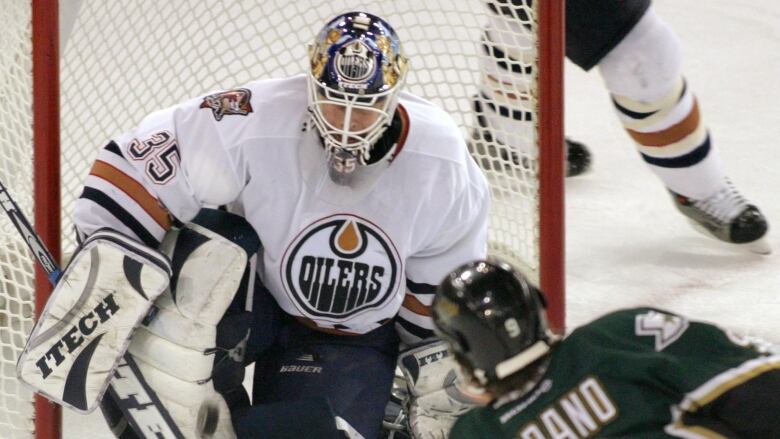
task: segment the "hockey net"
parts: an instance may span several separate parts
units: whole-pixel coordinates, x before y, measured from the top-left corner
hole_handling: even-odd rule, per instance
[[[459,124],[473,154],[491,182],[492,207],[489,233],[491,253],[505,257],[528,274],[553,296],[553,324],[562,325],[563,260],[561,177],[563,171],[561,110],[561,2],[549,0],[545,6],[529,0],[493,0],[496,8],[512,8],[519,26],[502,24],[481,0],[310,0],[304,1],[260,0],[131,0],[113,3],[101,0],[60,0],[61,167],[60,180],[62,224],[61,241],[65,254],[75,248],[70,211],[97,151],[111,136],[129,129],[148,113],[204,92],[235,87],[253,79],[294,75],[306,71],[306,46],[327,19],[345,11],[362,10],[384,17],[397,29],[411,63],[406,89],[445,108]],[[53,0],[12,0],[0,10],[1,104],[0,113],[0,177],[28,216],[48,205],[33,199],[31,7],[57,7]],[[3,438],[52,437],[33,422],[32,395],[14,377],[15,363],[35,319],[34,261],[6,217],[0,219],[0,434]],[[528,46],[522,50],[534,56],[505,57],[502,65],[532,71],[525,82],[507,81],[500,88],[485,88],[486,81],[501,79],[501,71],[485,62],[485,31]],[[523,127],[495,125],[484,131],[486,112],[511,112],[516,100],[534,114]],[[509,136],[524,148],[514,148],[501,141]],[[540,143],[556,145],[540,153]],[[36,130],[53,129],[36,122]],[[480,95],[480,102],[475,113],[474,97]],[[36,168],[48,158],[36,157]]]

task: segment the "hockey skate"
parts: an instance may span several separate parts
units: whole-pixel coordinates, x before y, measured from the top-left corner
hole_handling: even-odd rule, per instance
[[[721,241],[742,246],[753,252],[761,254],[771,254],[771,248],[766,237],[768,226],[767,220],[756,206],[748,202],[737,190],[728,179],[726,186],[706,199],[696,200],[671,191],[675,205],[680,212],[687,217],[695,229],[705,234]]]

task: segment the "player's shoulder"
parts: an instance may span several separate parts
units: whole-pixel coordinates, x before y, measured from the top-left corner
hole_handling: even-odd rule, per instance
[[[681,354],[692,355],[691,346],[702,344],[732,349],[735,345],[735,337],[727,331],[711,323],[693,320],[668,310],[650,307],[637,307],[611,312],[575,329],[564,341],[567,352],[585,352],[589,349],[608,349],[614,356],[619,352],[670,352],[675,355]]]
[[[649,317],[656,319],[666,320],[677,319],[683,319],[685,318],[671,311],[652,307],[635,307],[631,308],[626,308],[617,310],[607,313],[591,322],[590,325],[621,324],[629,325],[633,327],[635,323]]]
[[[462,132],[450,115],[432,102],[407,92],[402,92],[400,100],[400,105],[406,113],[409,121],[409,130],[404,150],[417,155],[459,162],[464,160],[468,156]]]
[[[450,116],[445,111],[429,101],[408,93],[402,93],[400,102],[401,110],[405,112],[408,119],[408,133],[402,150],[394,162],[394,166],[408,170],[403,174],[414,179],[416,187],[428,187],[437,192],[445,191],[451,194],[457,194],[468,188],[482,196],[487,193],[487,183],[484,176],[469,153],[461,130]]]
[[[293,104],[295,108],[305,108],[307,104],[307,79],[305,74],[299,74],[292,77],[263,79],[252,81],[239,88],[245,89],[251,93],[251,99],[253,103],[266,105],[270,106],[270,109],[278,111],[280,106],[285,107]]]
[[[213,93],[202,98],[200,109],[212,105],[219,105],[223,97],[227,97],[229,108],[222,108],[218,111],[231,112],[246,116],[244,122],[249,126],[254,127],[261,132],[284,132],[291,128],[296,132],[300,131],[300,125],[302,118],[306,116],[307,100],[307,85],[305,75],[297,75],[292,77],[255,80],[234,89]],[[233,94],[237,94],[238,103],[233,98]]]
[[[172,127],[194,129],[203,129],[208,125],[230,138],[256,135],[260,133],[299,132],[302,119],[306,113],[307,100],[305,76],[299,75],[287,78],[257,80],[229,89],[213,90],[148,114],[138,126],[140,131],[149,131],[163,127]]]
[[[261,114],[265,116],[281,112],[288,108],[305,109],[307,100],[306,89],[306,79],[303,74],[285,78],[259,79],[230,88],[211,90],[157,112],[156,113],[181,110],[193,110],[204,114],[210,111],[216,121],[235,119],[228,116],[250,116]]]
[[[603,315],[590,322],[575,329],[567,338],[571,341],[583,338],[597,339],[604,344],[608,344],[612,341],[623,344],[630,336],[642,335],[649,331],[664,331],[668,333],[676,332],[683,333],[689,324],[688,320],[684,317],[667,310],[649,307],[636,307],[616,310]]]
[[[658,316],[658,318],[683,318],[671,311],[658,308],[650,307],[634,307],[620,309],[609,312],[595,319],[582,327],[597,326],[601,326],[609,324],[621,324],[633,326],[634,322],[644,316]]]

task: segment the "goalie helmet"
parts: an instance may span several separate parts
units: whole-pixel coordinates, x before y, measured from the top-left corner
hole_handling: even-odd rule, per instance
[[[309,78],[309,109],[312,119],[322,138],[331,168],[341,174],[351,174],[359,165],[366,165],[371,157],[371,149],[390,125],[398,103],[398,96],[407,68],[407,60],[402,54],[400,41],[396,33],[388,23],[379,17],[363,12],[350,12],[334,18],[320,31],[309,48],[310,71]]]
[[[512,269],[508,264],[493,260],[480,260],[461,266],[449,274],[439,286],[437,295],[433,303],[432,312],[437,334],[448,344],[458,360],[471,371],[480,384],[494,383],[522,369],[547,353],[555,336],[549,332],[545,314],[546,303],[541,293],[523,276]]]

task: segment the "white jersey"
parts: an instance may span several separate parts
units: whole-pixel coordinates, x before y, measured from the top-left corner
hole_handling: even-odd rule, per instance
[[[403,339],[429,336],[432,325],[428,311],[433,298],[433,289],[451,269],[462,263],[485,256],[489,192],[483,175],[468,153],[459,129],[447,114],[426,101],[402,92],[399,108],[404,124],[392,163],[355,188],[336,185],[327,177],[327,161],[315,128],[308,126],[306,76],[253,82],[239,89],[203,96],[147,116],[138,127],[116,138],[101,151],[76,205],[75,222],[81,234],[87,235],[102,227],[109,227],[135,236],[154,247],[173,224],[189,222],[202,207],[224,205],[246,217],[260,237],[264,248],[258,270],[263,282],[286,312],[319,326],[349,333],[365,333],[395,318]]]

